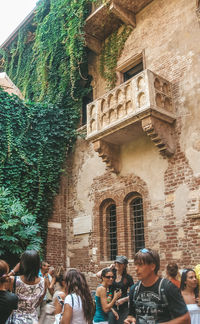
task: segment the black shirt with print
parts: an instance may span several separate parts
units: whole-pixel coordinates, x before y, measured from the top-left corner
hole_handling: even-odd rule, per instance
[[[148,287],[144,287],[141,283],[139,290],[135,287],[140,283],[136,283],[131,289],[130,292],[130,296],[129,315],[130,315],[136,318],[136,324],[154,324],[161,323],[169,321],[174,318],[182,316],[188,311],[185,303],[182,297],[178,288],[172,283],[165,278],[161,285],[163,294],[159,295],[159,286],[161,279],[160,277],[153,286]]]

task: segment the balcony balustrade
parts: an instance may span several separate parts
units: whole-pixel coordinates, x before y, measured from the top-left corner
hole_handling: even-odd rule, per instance
[[[158,148],[161,154],[169,156],[173,154],[175,150],[175,146],[173,124],[175,120],[175,114],[172,96],[171,83],[149,70],[144,70],[131,79],[110,91],[94,101],[87,106],[87,140],[91,140],[94,144],[94,147],[109,165],[112,165],[113,172],[119,172],[119,150],[121,145],[130,141],[139,136],[144,132],[147,134]]]

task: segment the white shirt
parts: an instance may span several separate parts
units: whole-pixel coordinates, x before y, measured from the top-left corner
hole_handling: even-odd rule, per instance
[[[73,311],[73,312],[70,324],[88,324],[88,323],[84,317],[84,315],[82,305],[81,297],[74,293],[66,296],[65,299],[64,303],[67,304],[68,304],[72,307]],[[73,302],[72,300],[73,297]]]

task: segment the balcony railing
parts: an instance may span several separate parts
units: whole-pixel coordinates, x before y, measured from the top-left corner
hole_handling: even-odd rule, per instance
[[[143,131],[147,133],[155,144],[159,149],[161,153],[169,155],[174,153],[174,145],[171,127],[175,119],[175,114],[172,96],[171,83],[149,70],[144,70],[129,80],[94,101],[87,106],[87,139],[96,142],[100,140],[115,145],[120,145],[134,138]]]
[[[100,138],[102,134],[109,133],[118,126],[124,124],[128,124],[138,120],[138,116],[143,114],[149,109],[153,110],[160,115],[160,118],[170,121],[174,119],[174,110],[171,91],[171,86],[169,82],[155,74],[149,70],[145,70],[126,82],[115,88],[112,91],[108,92],[103,96],[94,101],[87,106],[87,138],[90,139]]]

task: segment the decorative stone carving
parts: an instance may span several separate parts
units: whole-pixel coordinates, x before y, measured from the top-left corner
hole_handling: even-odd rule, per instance
[[[117,145],[112,144],[99,140],[100,141],[96,141],[92,144],[94,144],[94,149],[99,155],[106,164],[111,170],[112,172],[119,173],[120,169],[120,165],[119,156],[120,147]]]
[[[148,70],[144,70],[136,76],[105,94],[91,103],[87,107],[87,139],[92,140],[95,144],[95,150],[99,152],[102,157],[106,160],[108,165],[112,165],[113,171],[119,172],[118,166],[114,165],[114,160],[119,161],[118,154],[120,145],[127,142],[133,135],[137,136],[138,132],[138,128],[142,129],[151,139],[162,155],[171,156],[175,150],[175,138],[173,128],[173,124],[175,120],[174,108],[171,88],[171,84],[168,81]],[[113,151],[115,154],[113,159],[112,157]],[[119,148],[116,150],[115,145]]]
[[[173,136],[174,136],[172,126],[158,119],[151,116],[143,119],[142,120],[142,128],[155,144],[159,151],[162,155],[171,156],[175,151],[175,144]]]

